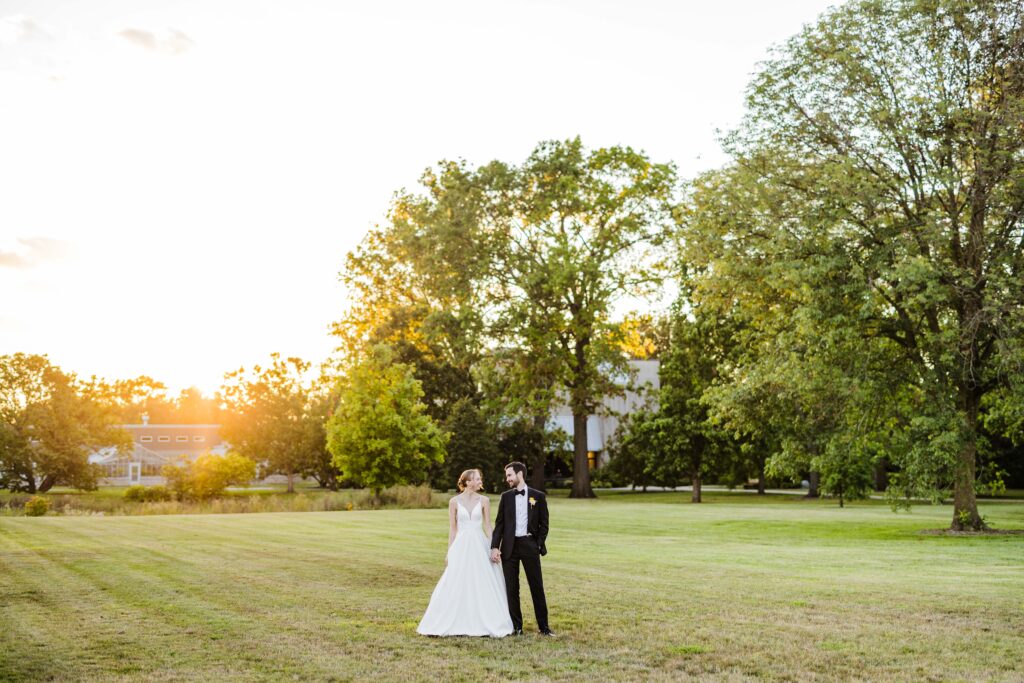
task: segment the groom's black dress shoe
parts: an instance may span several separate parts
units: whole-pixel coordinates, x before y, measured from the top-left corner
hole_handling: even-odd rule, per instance
[[[543,630],[539,633],[543,636],[555,637],[555,633],[549,629],[547,630]]]
[[[520,636],[524,634],[522,629],[514,629],[512,633],[512,635],[516,636]]]

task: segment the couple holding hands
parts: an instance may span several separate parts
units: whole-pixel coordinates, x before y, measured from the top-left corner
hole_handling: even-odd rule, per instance
[[[541,635],[554,636],[548,624],[540,558],[546,554],[545,542],[548,531],[548,512],[545,494],[525,485],[526,466],[518,461],[505,466],[505,478],[510,489],[501,495],[493,532],[490,526],[490,500],[479,492],[483,486],[481,470],[473,469],[463,472],[458,481],[459,493],[449,501],[449,543],[445,570],[433,592],[429,605],[417,629],[421,635],[452,636],[459,635],[500,637],[523,634],[523,623],[519,592],[520,563],[525,571],[531,594],[538,627]]]

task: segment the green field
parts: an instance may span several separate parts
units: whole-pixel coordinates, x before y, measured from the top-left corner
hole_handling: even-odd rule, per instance
[[[0,680],[495,680],[852,680],[1024,680],[1024,535],[946,536],[920,532],[949,526],[950,507],[922,507],[898,515],[876,502],[847,506],[790,497],[719,496],[702,505],[682,504],[690,494],[618,494],[593,501],[553,499],[545,575],[555,640],[534,636],[532,610],[524,599],[527,636],[503,639],[421,638],[414,631],[443,566],[447,512],[438,509],[127,517],[0,517]],[[1024,503],[990,502],[981,510],[997,529],[1024,529]]]

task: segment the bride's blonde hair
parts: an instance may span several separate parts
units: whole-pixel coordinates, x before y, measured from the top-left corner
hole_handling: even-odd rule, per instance
[[[457,481],[457,487],[460,492],[464,491],[467,483],[473,473],[477,473],[480,477],[482,482],[482,470],[474,468],[462,472]]]

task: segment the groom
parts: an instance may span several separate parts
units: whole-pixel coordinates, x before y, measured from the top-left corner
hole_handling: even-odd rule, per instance
[[[527,487],[525,482],[526,466],[520,462],[511,462],[505,468],[506,481],[511,489],[501,495],[491,542],[491,560],[496,563],[501,562],[505,579],[509,611],[515,635],[522,635],[523,623],[519,592],[519,562],[523,565],[529,585],[538,627],[542,635],[554,636],[548,625],[548,615],[541,570],[540,557],[547,553],[545,543],[548,530],[548,512],[545,494],[538,490]]]

